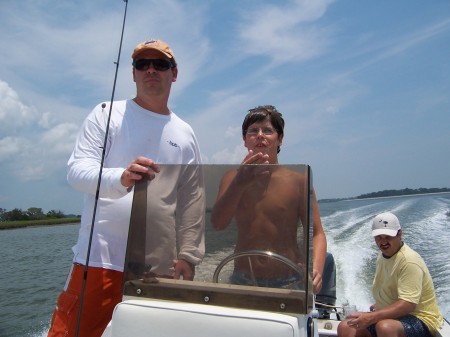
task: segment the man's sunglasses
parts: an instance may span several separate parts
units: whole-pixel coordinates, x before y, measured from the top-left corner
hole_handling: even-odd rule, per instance
[[[153,64],[154,69],[158,71],[165,71],[169,69],[174,67],[173,63],[171,61],[164,59],[138,59],[133,61],[133,64],[134,68],[140,71],[145,71],[149,69],[151,63],[152,64]]]

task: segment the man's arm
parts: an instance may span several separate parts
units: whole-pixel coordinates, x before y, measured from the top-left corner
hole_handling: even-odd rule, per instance
[[[417,304],[403,300],[401,299],[397,301],[381,310],[376,310],[370,313],[373,317],[376,323],[377,322],[383,319],[387,319],[391,318],[392,319],[401,317],[411,313],[415,310]]]
[[[398,300],[392,304],[380,310],[376,310],[371,312],[358,312],[351,315],[347,318],[348,322],[347,325],[360,328],[365,328],[382,320],[389,319],[395,319],[409,314],[415,310],[417,304],[402,300]]]
[[[326,258],[327,246],[327,242],[325,234],[322,225],[321,221],[319,208],[315,193],[313,189],[313,290],[316,295],[319,292],[322,286],[322,276]]]
[[[67,179],[70,185],[77,190],[86,193],[94,195],[97,189],[98,180],[103,152],[103,147],[106,146],[106,156],[109,152],[111,144],[112,131],[106,144],[104,144],[105,131],[107,126],[107,119],[104,114],[100,105],[97,105],[84,122],[77,138],[74,150],[68,162],[68,170]],[[146,174],[151,180],[159,170],[156,164],[150,159],[143,157],[138,157],[129,164],[126,168],[120,167],[109,167],[103,166],[102,171],[102,183],[100,191],[100,197],[119,198],[130,192],[132,186]]]
[[[261,153],[254,154],[252,150],[250,150],[244,159],[239,169],[230,171],[225,174],[220,183],[219,190],[211,216],[211,220],[213,227],[217,230],[224,230],[230,223],[234,216],[240,201],[241,197],[244,192],[254,181],[258,179],[259,174],[260,174],[267,170],[265,168],[259,169],[254,166],[249,166],[249,164],[268,164],[268,156]]]
[[[111,142],[109,138],[107,144],[104,144],[105,131],[107,123],[107,119],[103,113],[100,105],[97,105],[85,120],[79,133],[76,142],[75,147],[68,162],[68,167],[67,180],[72,187],[81,192],[94,195],[96,192],[102,156],[102,148],[106,145],[106,153],[108,153]],[[100,197],[121,197],[128,193],[126,188],[119,182],[124,168],[110,168],[104,167],[102,174],[102,187],[100,190]]]
[[[243,192],[243,188],[235,179],[236,175],[236,171],[233,170],[226,173],[223,177],[220,184],[218,193],[215,204],[214,204],[211,215],[211,222],[213,226],[216,230],[222,230],[226,228],[230,223],[234,216],[240,201],[241,196]]]
[[[352,319],[348,320],[348,325],[351,326],[356,324],[361,328],[385,319],[395,319],[412,313],[415,309],[417,304],[414,302],[419,300],[421,292],[422,276],[422,271],[415,263],[410,263],[404,268],[403,268],[398,279],[398,293],[400,298],[404,292],[409,295],[416,294],[405,299],[398,298],[398,300],[382,309],[377,310],[375,305],[371,306],[372,312],[366,313],[356,313],[355,315],[356,319]]]
[[[194,266],[199,264],[203,259],[205,251],[204,232],[205,234],[205,194],[203,182],[203,177],[201,165],[194,165],[185,165],[185,171],[183,175],[180,179],[182,182],[178,190],[177,197],[176,220],[176,231],[177,241],[179,245],[178,261],[175,265],[175,272],[174,276],[178,278],[182,277],[187,280],[192,280],[194,276],[195,270]]]

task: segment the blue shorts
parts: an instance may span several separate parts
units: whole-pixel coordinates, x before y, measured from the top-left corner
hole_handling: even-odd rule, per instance
[[[406,337],[433,337],[429,330],[427,326],[421,320],[416,317],[412,315],[407,315],[396,319],[401,322],[404,328]],[[375,326],[375,325],[370,325],[367,329],[371,334],[372,337],[377,337]]]
[[[281,288],[299,290],[304,290],[303,282],[300,281],[299,276],[293,276],[286,278],[280,278],[270,279],[256,278],[253,282],[253,279],[247,275],[243,273],[238,271],[234,271],[230,278],[230,284],[255,286],[255,280],[256,282],[256,286],[260,287]]]

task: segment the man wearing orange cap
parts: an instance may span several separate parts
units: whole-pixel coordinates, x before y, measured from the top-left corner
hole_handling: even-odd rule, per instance
[[[357,312],[350,315],[338,325],[338,336],[345,337],[405,337],[429,337],[434,336],[443,323],[443,317],[439,309],[431,276],[425,263],[421,256],[402,241],[402,230],[398,218],[390,212],[378,214],[372,221],[372,235],[380,251],[377,261],[377,266],[372,288],[372,292],[375,302],[370,308],[370,312]]]
[[[168,108],[168,102],[172,83],[177,80],[178,68],[172,49],[164,41],[151,39],[137,45],[132,53],[133,77],[136,87],[136,96],[132,99],[114,102],[112,108],[100,190],[91,244],[85,293],[81,293],[88,250],[96,190],[108,117],[109,103],[102,103],[96,106],[84,122],[73,152],[68,162],[68,182],[76,189],[84,193],[84,203],[78,240],[73,248],[74,258],[65,286],[58,299],[48,336],[74,336],[77,324],[80,296],[84,296],[78,335],[84,337],[101,336],[111,318],[114,306],[122,300],[122,287],[124,264],[134,185],[145,176],[153,180],[160,172],[159,164],[200,164],[200,152],[193,129]],[[199,175],[186,174],[176,179],[164,180],[164,195],[155,193],[151,200],[158,209],[158,220],[152,226],[152,236],[157,238],[155,250],[159,254],[153,257],[150,272],[156,275],[190,280],[194,278],[195,268],[202,260],[204,253],[204,197],[201,189],[192,188],[199,185]]]

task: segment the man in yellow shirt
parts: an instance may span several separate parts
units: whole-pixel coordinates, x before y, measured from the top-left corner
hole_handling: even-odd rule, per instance
[[[392,337],[421,337],[434,336],[443,323],[443,317],[438,306],[432,279],[427,267],[421,256],[402,241],[402,230],[398,219],[394,214],[387,212],[378,215],[373,219],[372,228],[372,234],[380,251],[378,258],[375,276],[372,287],[372,292],[375,302],[370,308],[370,312],[358,312],[348,316],[346,320],[340,323],[338,330],[338,336],[352,337],[356,336],[379,337],[387,336]]]

